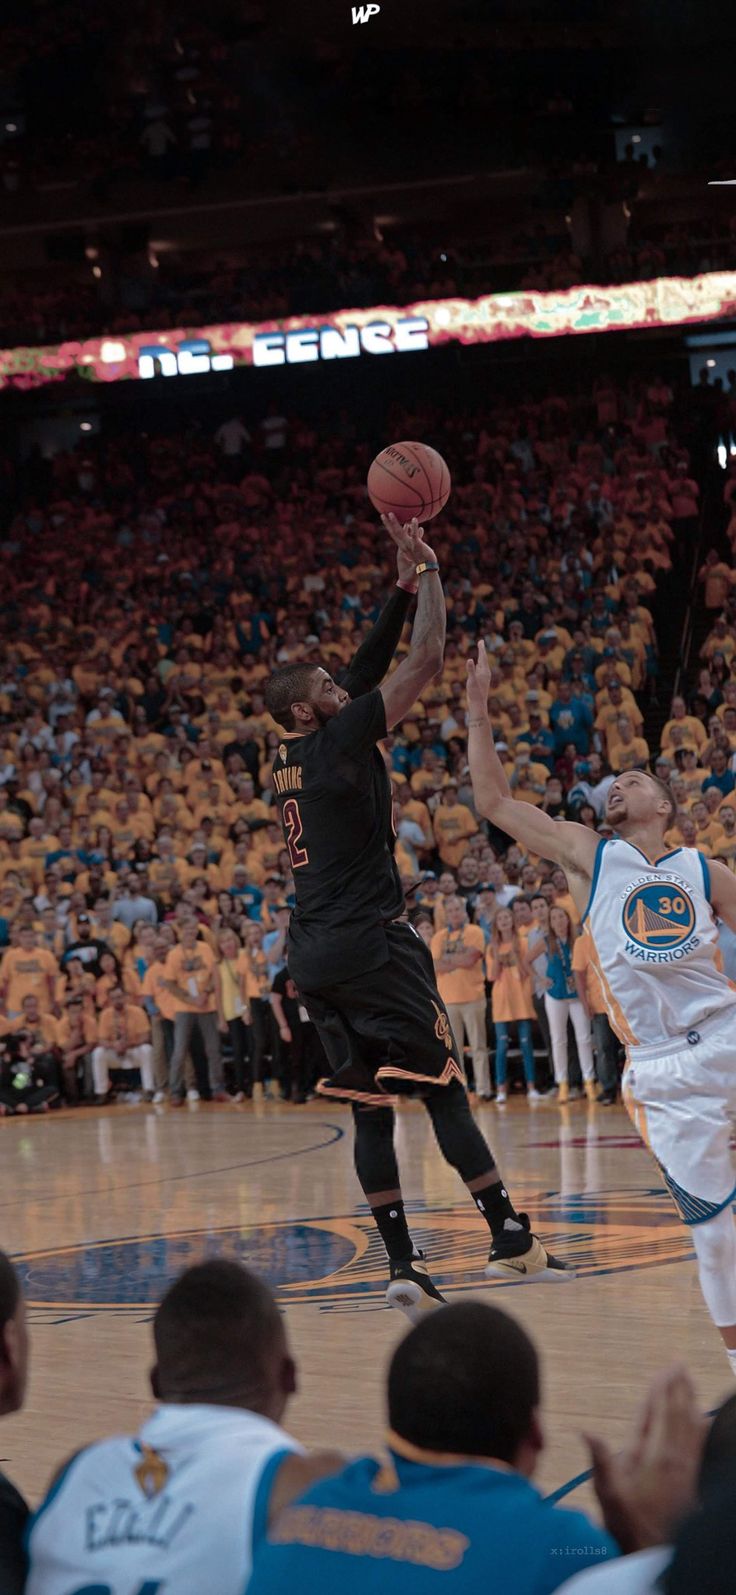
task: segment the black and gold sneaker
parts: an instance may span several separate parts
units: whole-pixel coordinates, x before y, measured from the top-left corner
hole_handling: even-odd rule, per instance
[[[385,1295],[388,1305],[401,1309],[412,1324],[418,1323],[427,1313],[444,1304],[445,1300],[434,1285],[429,1275],[424,1255],[417,1250],[409,1259],[390,1262],[390,1281]]]
[[[565,1283],[575,1279],[575,1270],[568,1264],[554,1257],[531,1231],[528,1214],[519,1213],[517,1222],[507,1219],[503,1232],[493,1238],[485,1273],[488,1278],[499,1278],[518,1283],[548,1282]]]

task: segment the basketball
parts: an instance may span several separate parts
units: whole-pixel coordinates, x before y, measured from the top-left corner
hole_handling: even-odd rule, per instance
[[[367,490],[372,503],[379,514],[393,513],[402,524],[415,517],[421,524],[435,517],[445,506],[451,490],[451,478],[447,464],[438,452],[426,444],[410,441],[392,444],[383,449],[372,462],[367,476]]]

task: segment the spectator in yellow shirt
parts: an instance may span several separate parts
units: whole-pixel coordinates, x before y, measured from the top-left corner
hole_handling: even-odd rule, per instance
[[[650,756],[648,744],[642,736],[635,736],[631,720],[628,714],[620,714],[616,721],[616,740],[611,744],[610,737],[613,733],[609,731],[608,755],[610,767],[615,774],[634,769],[644,769],[648,763]]]
[[[242,1102],[246,1094],[251,1095],[251,1088],[247,1073],[247,1032],[248,1008],[246,987],[249,970],[249,961],[236,933],[230,929],[223,929],[218,938],[219,961],[217,967],[217,978],[219,985],[220,1028],[229,1033],[233,1056],[233,1067],[235,1087],[234,1101]]]
[[[222,889],[230,889],[234,881],[237,870],[244,871],[247,883],[260,888],[265,881],[266,873],[261,859],[255,848],[252,835],[248,834],[246,838],[240,839],[228,848],[223,849],[218,865],[222,882]],[[246,883],[241,879],[241,886]]]
[[[496,913],[486,957],[487,977],[492,983],[492,1011],[496,1043],[496,1103],[503,1107],[507,1098],[507,1056],[510,1024],[517,1025],[527,1087],[528,1101],[538,1100],[535,1082],[532,1024],[534,1013],[531,976],[526,957],[526,945],[515,927],[511,908],[499,908]]]
[[[43,880],[46,856],[56,846],[56,839],[47,833],[43,819],[34,815],[29,821],[27,837],[20,843],[20,857],[29,865],[36,888]]]
[[[194,813],[195,825],[200,826],[204,818],[211,818],[214,824],[215,831],[222,835],[226,835],[230,826],[237,817],[232,805],[232,796],[229,786],[212,782],[208,787],[206,795],[195,808]]]
[[[725,617],[721,615],[716,618],[711,629],[700,651],[700,658],[710,661],[716,653],[721,653],[730,667],[736,648],[736,640],[730,630]]]
[[[11,1020],[21,1015],[23,998],[29,994],[36,995],[41,1013],[53,1012],[56,1006],[56,984],[59,974],[59,965],[52,953],[38,945],[38,938],[32,925],[21,925],[18,936],[18,945],[10,948],[4,953],[0,965],[0,1005]]]
[[[698,575],[698,582],[704,585],[704,602],[706,609],[722,609],[728,601],[734,579],[734,573],[727,563],[719,559],[717,549],[711,548]]]
[[[699,763],[698,754],[694,748],[690,747],[683,750],[680,756],[680,774],[683,786],[689,798],[701,794],[704,782],[708,777],[710,771]]]
[[[100,896],[96,901],[91,915],[92,931],[93,937],[108,944],[118,959],[122,959],[131,942],[131,933],[123,923],[113,919],[113,900],[107,896]]]
[[[167,956],[166,976],[174,1000],[174,1042],[170,1065],[170,1100],[173,1107],[184,1102],[184,1063],[194,1028],[198,1028],[206,1052],[211,1090],[215,1101],[230,1101],[224,1087],[218,1024],[219,1012],[219,996],[215,974],[217,959],[211,948],[198,938],[198,925],[195,918],[187,918],[182,923],[180,944],[173,948]]]
[[[626,714],[630,720],[636,735],[639,735],[643,724],[643,717],[630,692],[625,698],[625,690],[618,681],[613,681],[600,696],[601,701],[594,723],[595,728],[605,739],[606,751],[608,756],[618,740],[618,722],[622,714]]]
[[[2,1022],[2,1034],[24,1031],[29,1034],[33,1042],[41,1045],[48,1050],[58,1045],[58,1021],[49,1013],[41,1012],[36,993],[29,993],[23,998],[20,1015],[13,1020]]]
[[[270,818],[269,808],[263,800],[255,797],[255,785],[252,777],[246,775],[240,778],[238,805],[238,817],[248,821],[260,819],[266,821]]]
[[[447,928],[448,923],[447,914],[447,906],[448,900],[457,894],[457,881],[456,876],[451,870],[445,870],[440,873],[438,884],[439,888],[436,900],[433,905],[435,928],[438,930]]]
[[[103,1009],[98,1022],[98,1043],[92,1054],[92,1071],[96,1102],[105,1102],[109,1092],[109,1069],[139,1071],[144,1092],[150,1099],[154,1094],[154,1081],[149,1019],[142,1007],[128,999],[122,986],[118,983],[110,989],[108,1006]]]
[[[413,795],[422,800],[439,790],[442,786],[444,775],[444,768],[438,757],[430,747],[423,751],[419,768],[414,771],[410,778],[410,784]]]
[[[704,747],[707,741],[707,734],[702,722],[694,716],[688,715],[684,698],[678,695],[673,698],[671,708],[671,717],[666,723],[662,731],[661,746],[664,751],[673,744],[672,732],[675,727],[679,728],[689,745],[694,747],[699,751]]]
[[[284,848],[283,834],[277,816],[273,813],[267,824],[256,833],[255,843],[259,859],[266,876],[277,869],[280,855]]]
[[[478,831],[478,824],[468,807],[458,801],[457,782],[451,778],[443,785],[441,799],[433,815],[433,828],[440,858],[443,864],[451,869],[457,868],[467,849],[467,840]]]
[[[462,898],[455,896],[446,899],[447,927],[433,934],[431,945],[440,995],[446,1006],[459,1057],[463,1059],[466,1034],[472,1058],[476,1092],[486,1099],[490,1094],[490,1075],[488,1057],[483,963],[485,940],[481,927],[468,923],[466,906]]]
[[[536,806],[541,805],[544,800],[549,771],[546,766],[532,761],[528,747],[520,747],[516,752],[512,769],[508,779],[514,797]]]
[[[186,860],[180,864],[180,871],[186,886],[191,886],[194,881],[200,878],[205,878],[210,891],[215,893],[222,888],[222,876],[219,866],[209,861],[207,844],[203,841],[193,841],[189,850]]]
[[[84,999],[80,994],[72,993],[67,997],[62,1016],[56,1024],[56,1045],[60,1049],[65,1097],[71,1103],[79,1101],[80,1087],[84,1089],[85,1076],[88,1060],[91,1068],[91,1053],[97,1041],[97,1023],[93,1014],[86,1011]]]
[[[736,808],[731,801],[727,800],[722,803],[718,812],[718,823],[720,827],[720,834],[715,838],[713,848],[713,856],[725,862],[732,872],[736,873]]]
[[[674,849],[682,847],[697,847],[695,823],[690,814],[685,810],[678,808],[674,825],[665,834],[665,843],[668,849]],[[702,850],[709,856],[709,850],[706,846]]]
[[[64,950],[64,934],[56,915],[56,909],[49,905],[41,910],[34,924],[38,939],[38,945],[51,952],[60,963]]]
[[[696,830],[695,846],[702,850],[707,850],[710,854],[718,837],[719,826],[711,817],[704,799],[700,798],[692,804],[691,817],[695,824]]]
[[[395,801],[397,806],[396,821],[398,831],[401,820],[408,820],[419,827],[424,839],[423,846],[417,841],[412,841],[412,847],[422,859],[424,855],[433,851],[435,845],[431,817],[426,804],[419,799],[415,798],[408,783],[404,782],[395,785]]]
[[[564,870],[558,867],[551,872],[551,883],[554,889],[554,897],[550,904],[550,909],[554,907],[563,909],[567,914],[575,933],[580,921],[580,913],[576,906],[572,897]]]

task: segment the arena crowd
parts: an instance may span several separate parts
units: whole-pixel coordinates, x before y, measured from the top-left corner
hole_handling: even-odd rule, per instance
[[[477,229],[445,228],[434,243],[414,228],[393,228],[384,235],[363,224],[359,237],[347,238],[336,222],[328,243],[317,236],[287,248],[262,245],[251,253],[241,250],[197,264],[152,247],[118,263],[95,247],[85,266],[47,271],[6,286],[0,281],[0,347],[45,345],[96,337],[278,319],[288,315],[328,315],[338,310],[400,305],[518,290],[555,291],[586,283],[615,284],[735,268],[736,242],[732,229],[717,229],[711,221],[694,218],[692,227],[640,228],[624,242],[598,256],[577,250],[562,219],[551,217],[548,223],[510,231],[505,244],[482,237]]]
[[[10,487],[16,503],[1,548],[4,622],[0,672],[0,988],[3,1036],[0,1112],[13,1115],[132,1094],[175,1106],[199,1096],[225,1103],[270,1095],[303,1102],[325,1066],[320,1047],[283,961],[293,889],[289,859],[273,808],[270,767],[280,732],[265,710],[262,688],[274,666],[300,659],[323,662],[338,675],[375,620],[396,576],[363,486],[372,451],[345,413],[328,432],[273,405],[257,427],[234,417],[210,437],[196,426],[175,435],[106,434],[47,460],[34,455]],[[691,701],[676,698],[656,747],[642,734],[659,679],[656,619],[665,581],[682,568],[698,524],[700,489],[678,431],[676,396],[656,375],[621,386],[601,376],[593,393],[573,391],[454,415],[396,409],[381,422],[385,435],[429,437],[450,462],[454,486],[449,507],[432,531],[448,594],[448,639],[443,673],[384,747],[396,803],[397,856],[412,917],[430,945],[474,1093],[503,1105],[510,1091],[616,1101],[619,1057],[564,876],[476,819],[468,776],[464,693],[465,657],[481,635],[494,658],[492,705],[498,743],[515,795],[605,833],[605,795],[617,771],[649,766],[670,783],[678,811],[669,838],[735,864],[736,683],[729,678],[736,633],[731,571],[713,550],[702,571],[704,600],[714,616]]]

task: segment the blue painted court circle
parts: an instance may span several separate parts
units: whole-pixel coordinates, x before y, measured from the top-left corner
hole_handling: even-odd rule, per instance
[[[206,1258],[233,1257],[256,1272],[275,1289],[323,1280],[348,1264],[355,1255],[355,1241],[328,1227],[296,1223],[190,1231],[173,1235],[112,1240],[14,1259],[29,1303],[113,1305],[157,1305],[165,1289],[183,1269]]]

